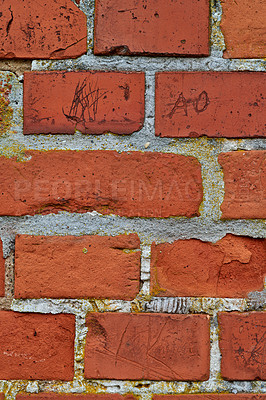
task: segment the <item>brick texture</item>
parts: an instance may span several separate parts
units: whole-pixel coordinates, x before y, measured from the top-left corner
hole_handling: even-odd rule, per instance
[[[266,151],[238,151],[236,152],[223,153],[219,155],[219,162],[223,168],[225,189],[225,196],[221,207],[222,213],[222,218],[228,219],[245,218],[243,219],[256,218],[266,218],[266,200],[265,196],[266,170]]]
[[[24,235],[16,237],[15,256],[15,298],[39,298],[44,297],[61,298],[108,298],[128,300],[133,300],[139,291],[140,269],[140,252],[134,252],[140,245],[138,235],[122,235],[115,237],[87,236],[78,237],[70,236],[64,237],[30,236]]]
[[[0,58],[47,59],[49,58],[54,59],[75,58],[85,53],[87,49],[87,38],[86,15],[70,0],[49,0],[42,2],[31,0],[24,1],[12,0],[0,0],[1,17],[0,20],[0,39],[1,45],[0,54]]]
[[[228,234],[222,239],[215,243],[204,242],[195,239],[175,241],[173,244],[168,243],[152,245],[151,274],[151,290],[153,295],[160,296],[196,296],[219,297],[246,297],[250,291],[263,290],[264,286],[264,278],[266,275],[266,243],[265,239],[256,239],[245,237],[239,237]]]
[[[157,136],[166,137],[198,137],[204,135],[210,137],[266,137],[266,132],[263,111],[265,107],[266,74],[262,72],[162,72],[156,74],[156,114],[155,131]]]
[[[138,380],[142,379],[161,380],[207,380],[209,375],[209,326],[208,317],[204,315],[171,315],[149,314],[104,313],[88,314],[87,321],[88,330],[85,353],[85,377],[89,379],[129,379]]]
[[[186,55],[207,56],[209,52],[209,0],[186,0],[186,2],[179,0],[166,0],[159,2],[156,0],[143,1],[137,0],[96,0],[96,13],[94,37],[94,54],[118,54],[122,55],[131,54],[139,54]]]
[[[74,373],[74,349],[75,327],[75,316],[65,314],[51,315],[39,314],[17,313],[9,311],[0,311],[0,379],[22,379],[69,380],[73,379]]]
[[[145,78],[144,73],[116,72],[97,72],[93,71],[71,72],[54,71],[56,72],[25,72],[24,77],[24,134],[44,133],[61,134],[74,134],[76,129],[87,134],[101,134],[110,131],[117,134],[130,134],[142,128],[144,119],[144,100]]]
[[[167,217],[173,215],[177,215],[190,217],[198,214],[198,209],[202,199],[201,169],[199,163],[195,158],[172,154],[135,152],[129,153],[119,153],[111,151],[57,151],[41,152],[33,151],[24,153],[28,161],[19,162],[15,159],[0,158],[0,166],[2,173],[0,180],[1,186],[1,192],[0,215],[20,215],[55,212],[62,210],[77,212],[97,211],[104,214],[112,213],[124,216],[157,217]]]
[[[3,257],[3,251],[2,242],[0,238],[0,297],[4,296],[5,294],[5,261]]]
[[[16,396],[16,400],[137,400],[137,397],[131,395],[109,394],[111,393],[103,394],[64,394],[44,393],[41,393],[37,394],[19,394]]]
[[[222,10],[222,14],[221,29],[224,36],[226,48],[224,55],[225,58],[264,58],[266,55],[266,44],[265,40],[266,32],[265,24],[266,4],[264,0],[242,0],[238,2],[231,0],[221,0]]]
[[[266,380],[265,357],[266,335],[266,314],[262,312],[242,313],[219,313],[220,337],[220,347],[222,355],[221,368],[222,377],[228,380],[255,380],[259,379]]]

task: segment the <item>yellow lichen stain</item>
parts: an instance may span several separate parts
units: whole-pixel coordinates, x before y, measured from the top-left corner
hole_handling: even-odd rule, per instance
[[[6,82],[0,81],[0,136],[4,136],[8,131],[11,125],[12,120],[13,116],[13,110],[10,106],[10,102],[8,98],[11,90],[12,86],[9,82],[10,82],[10,77],[8,77]]]

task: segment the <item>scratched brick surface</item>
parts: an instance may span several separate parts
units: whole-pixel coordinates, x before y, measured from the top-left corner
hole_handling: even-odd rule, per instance
[[[5,261],[3,257],[3,252],[2,241],[0,238],[0,297],[5,295]]]
[[[24,134],[45,133],[51,133],[74,134],[76,129],[87,134],[101,134],[109,131],[118,134],[130,134],[141,129],[144,121],[144,100],[145,78],[144,73],[118,72],[97,72],[93,71],[79,72],[58,72],[28,72],[24,74]]]
[[[184,240],[179,240],[172,243],[166,243],[155,245],[154,242],[152,246],[151,271],[151,294],[158,296],[198,296],[235,298],[240,297],[247,297],[249,292],[263,290],[264,286],[264,278],[266,275],[266,241],[263,239],[255,239],[227,234],[225,237],[215,243],[205,242],[196,239]]]
[[[56,315],[52,315],[25,313],[17,313],[10,311],[0,311],[0,379],[24,379],[69,380],[73,379],[74,373],[74,349],[75,327],[75,319],[74,315],[60,314]]]
[[[259,379],[266,380],[265,357],[266,335],[266,313],[260,312],[255,312],[251,313],[219,313],[220,339],[220,347],[222,356],[221,367],[221,372],[224,379],[233,380],[254,380]]]
[[[222,14],[221,29],[224,36],[226,48],[224,55],[225,58],[262,58],[266,56],[266,44],[265,40],[266,34],[265,20],[266,10],[266,3],[262,0],[243,0],[239,1],[231,0],[221,0],[222,9],[223,13]]]
[[[221,207],[222,213],[222,218],[228,219],[229,218],[266,218],[266,199],[265,195],[266,183],[266,151],[237,151],[233,152],[225,153],[220,154],[218,158],[223,170],[224,175],[225,193],[224,200]]]
[[[156,74],[156,111],[155,132],[157,136],[166,137],[197,137],[201,136],[234,138],[241,137],[265,137],[266,133],[263,111],[265,107],[266,79],[266,73],[250,72],[161,72]]]
[[[76,237],[72,236],[63,237],[49,236],[36,236],[20,235],[16,237],[15,254],[15,298],[40,298],[44,297],[59,298],[109,298],[127,300],[132,300],[138,294],[140,279],[140,251],[135,251],[141,245],[138,236],[132,234],[113,237],[87,236]]]
[[[133,54],[160,54],[165,56],[174,55],[188,55],[207,56],[209,53],[209,4],[208,0],[186,0],[186,2],[179,0],[172,1],[166,0],[158,2],[157,0],[114,0],[96,0],[96,13],[94,35],[94,54],[118,54],[122,55]]]
[[[127,379],[176,380],[207,380],[209,375],[209,321],[206,315],[171,315],[156,314],[96,313],[87,315],[87,323],[88,331],[85,352],[85,377],[89,379]]]
[[[0,0],[1,17],[0,20],[0,40],[1,44],[0,53],[0,58],[45,59],[49,58],[54,59],[75,58],[85,53],[87,49],[87,42],[86,15],[70,0],[49,0],[40,2],[33,0],[22,1],[20,0]]]
[[[115,214],[131,217],[135,216],[146,217],[167,217],[171,215],[181,215],[190,217],[198,214],[198,209],[202,199],[201,171],[199,162],[195,158],[172,154],[131,152],[119,154],[113,151],[58,151],[42,152],[32,151],[26,153],[27,161],[19,162],[15,159],[0,158],[0,168],[2,172],[0,179],[2,190],[0,209],[0,215],[23,215],[40,213],[45,214],[62,210],[74,212],[85,212],[95,210],[104,214]]]

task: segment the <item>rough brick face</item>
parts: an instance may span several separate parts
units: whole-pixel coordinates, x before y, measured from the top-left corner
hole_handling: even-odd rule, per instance
[[[24,134],[45,133],[60,134],[74,134],[76,129],[87,134],[101,134],[109,131],[118,134],[130,134],[141,129],[144,121],[144,100],[145,78],[144,73],[118,72],[97,72],[93,71],[71,72],[56,72],[25,72],[24,77]]]
[[[75,316],[64,314],[53,315],[37,314],[17,313],[9,311],[0,311],[0,379],[34,379],[57,380],[69,380],[73,379],[74,373],[74,349],[75,327]]]
[[[1,45],[0,54],[0,58],[4,58],[45,59],[49,58],[53,59],[74,58],[86,53],[87,45],[87,36],[86,17],[82,11],[78,9],[71,0],[49,0],[40,2],[35,0],[0,0],[1,17],[0,20],[0,41]]]
[[[4,296],[5,294],[5,261],[3,257],[3,251],[2,242],[0,238],[0,297]]]
[[[39,298],[44,297],[61,298],[107,298],[127,300],[133,300],[139,291],[140,269],[140,252],[132,252],[140,247],[138,235],[122,235],[115,237],[87,236],[78,237],[70,236],[64,237],[30,236],[24,235],[16,237],[15,256],[15,298]]]
[[[157,136],[166,137],[196,137],[204,135],[210,137],[265,137],[266,133],[263,109],[266,107],[265,101],[266,73],[260,72],[162,72],[156,74],[156,113],[155,132]]]
[[[262,58],[266,56],[266,44],[265,40],[266,30],[265,26],[266,4],[264,0],[243,0],[239,1],[229,0],[221,0],[222,10],[222,14],[221,29],[224,36],[226,48],[224,55],[225,58]]]
[[[151,291],[153,295],[160,296],[196,296],[219,297],[246,297],[250,291],[263,290],[264,286],[264,277],[266,274],[266,241],[263,239],[256,239],[244,237],[239,237],[228,234],[222,239],[215,243],[204,242],[195,239],[175,241],[173,244],[168,243],[152,245],[151,276]]]
[[[266,151],[238,151],[236,152],[232,152],[220,154],[219,161],[223,169],[225,189],[225,196],[221,207],[222,213],[222,218],[228,219],[245,218],[266,218],[266,201],[265,194],[266,172]]]
[[[219,313],[220,337],[220,347],[222,355],[221,368],[222,377],[228,380],[255,380],[259,379],[266,380],[265,357],[266,335],[266,313],[261,312],[243,313],[242,314],[234,312],[234,313]]]
[[[186,2],[179,0],[172,1],[168,0],[161,1],[153,0],[145,1],[137,0],[96,0],[96,13],[94,37],[94,54],[118,54],[122,55],[131,54],[187,55],[206,56],[209,54],[209,0],[186,0]]]
[[[85,212],[95,210],[104,214],[112,213],[124,216],[157,217],[167,217],[173,215],[180,215],[190,217],[198,214],[198,209],[202,199],[201,169],[199,163],[195,158],[172,154],[135,152],[129,153],[119,153],[111,151],[58,151],[42,152],[33,151],[25,153],[28,161],[19,162],[15,159],[0,158],[0,166],[2,173],[0,180],[2,188],[1,192],[0,215],[20,215],[55,212],[62,210],[74,212]]]
[[[88,314],[87,319],[88,330],[85,353],[85,377],[89,379],[129,379],[138,380],[142,379],[161,380],[207,380],[209,375],[209,326],[208,317],[204,315],[177,315],[143,314],[106,313],[102,314]]]
[[[137,397],[131,395],[109,394],[111,393],[103,394],[64,394],[44,393],[41,393],[37,394],[19,394],[16,396],[16,400],[137,400]]]

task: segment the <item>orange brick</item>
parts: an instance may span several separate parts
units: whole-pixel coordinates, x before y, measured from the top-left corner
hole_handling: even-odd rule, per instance
[[[266,84],[266,73],[260,72],[161,72],[156,74],[156,106],[155,131],[157,136],[166,137],[198,137],[204,135],[208,137],[225,137],[229,138],[240,137],[266,137],[264,116]]]
[[[11,379],[29,379],[52,380],[72,380],[74,375],[74,349],[75,327],[75,315],[60,314],[54,315],[23,313],[19,313],[8,311],[0,311],[0,379],[6,380]]]
[[[221,207],[222,213],[222,218],[228,219],[245,218],[266,218],[266,199],[265,195],[266,185],[266,151],[234,151],[236,152],[223,153],[219,155],[219,162],[223,168],[225,188],[225,196]]]
[[[229,234],[215,243],[205,242],[196,239],[184,240],[178,240],[171,244],[167,243],[152,245],[151,272],[151,291],[153,295],[160,296],[192,296],[225,297],[233,298],[242,297],[247,297],[250,291],[263,290],[264,286],[264,278],[266,275],[266,243],[265,239],[255,239],[247,237],[240,237]]]
[[[145,79],[144,73],[120,72],[101,72],[89,71],[67,72],[55,71],[53,72],[25,72],[24,77],[24,134],[44,133],[61,134],[74,134],[76,129],[87,134],[101,134],[107,132],[112,132],[118,134],[130,134],[141,129],[144,121],[144,101]]]
[[[21,1],[15,0],[0,0],[1,17],[0,22],[0,39],[1,45],[0,54],[0,58],[46,59],[54,59],[75,58],[85,53],[87,49],[87,36],[86,15],[70,0],[48,0],[41,2],[34,0]]]
[[[34,236],[20,235],[16,237],[15,254],[15,298],[41,298],[45,297],[56,298],[106,298],[132,300],[137,294],[139,290],[140,272],[140,252],[131,252],[141,246],[137,235],[132,234],[113,237],[97,236],[83,236],[79,237],[71,236],[64,237],[50,236]]]
[[[162,1],[154,0],[145,1],[135,0],[96,0],[96,12],[94,38],[94,54],[118,54],[122,55],[131,54],[151,54],[169,56],[167,55],[207,56],[209,53],[209,0],[186,0],[185,2],[181,0],[166,0]]]
[[[266,380],[265,362],[266,330],[266,314],[262,312],[242,313],[219,313],[220,337],[220,347],[222,355],[221,368],[221,373],[224,379],[231,380]]]
[[[90,313],[87,317],[88,330],[85,353],[85,378],[92,379],[122,379],[139,380],[143,379],[156,380],[207,380],[209,375],[209,323],[207,315],[177,315],[155,314],[97,313]]]
[[[0,156],[0,166],[2,174],[1,191],[0,215],[22,215],[55,212],[66,210],[70,212],[85,212],[95,210],[103,214],[115,214],[131,217],[135,216],[144,217],[166,217],[180,215],[189,217],[198,215],[198,209],[202,199],[201,166],[196,158],[173,154],[132,152],[120,154],[114,151],[54,151],[44,152],[32,151],[24,153],[28,161],[18,162],[15,158],[9,159]]]
[[[266,8],[266,2],[263,0],[243,0],[239,1],[231,0],[221,0],[222,10],[222,14],[221,29],[224,36],[226,48],[224,55],[225,58],[262,58],[266,57],[266,44],[265,40],[266,34],[265,22]]]

